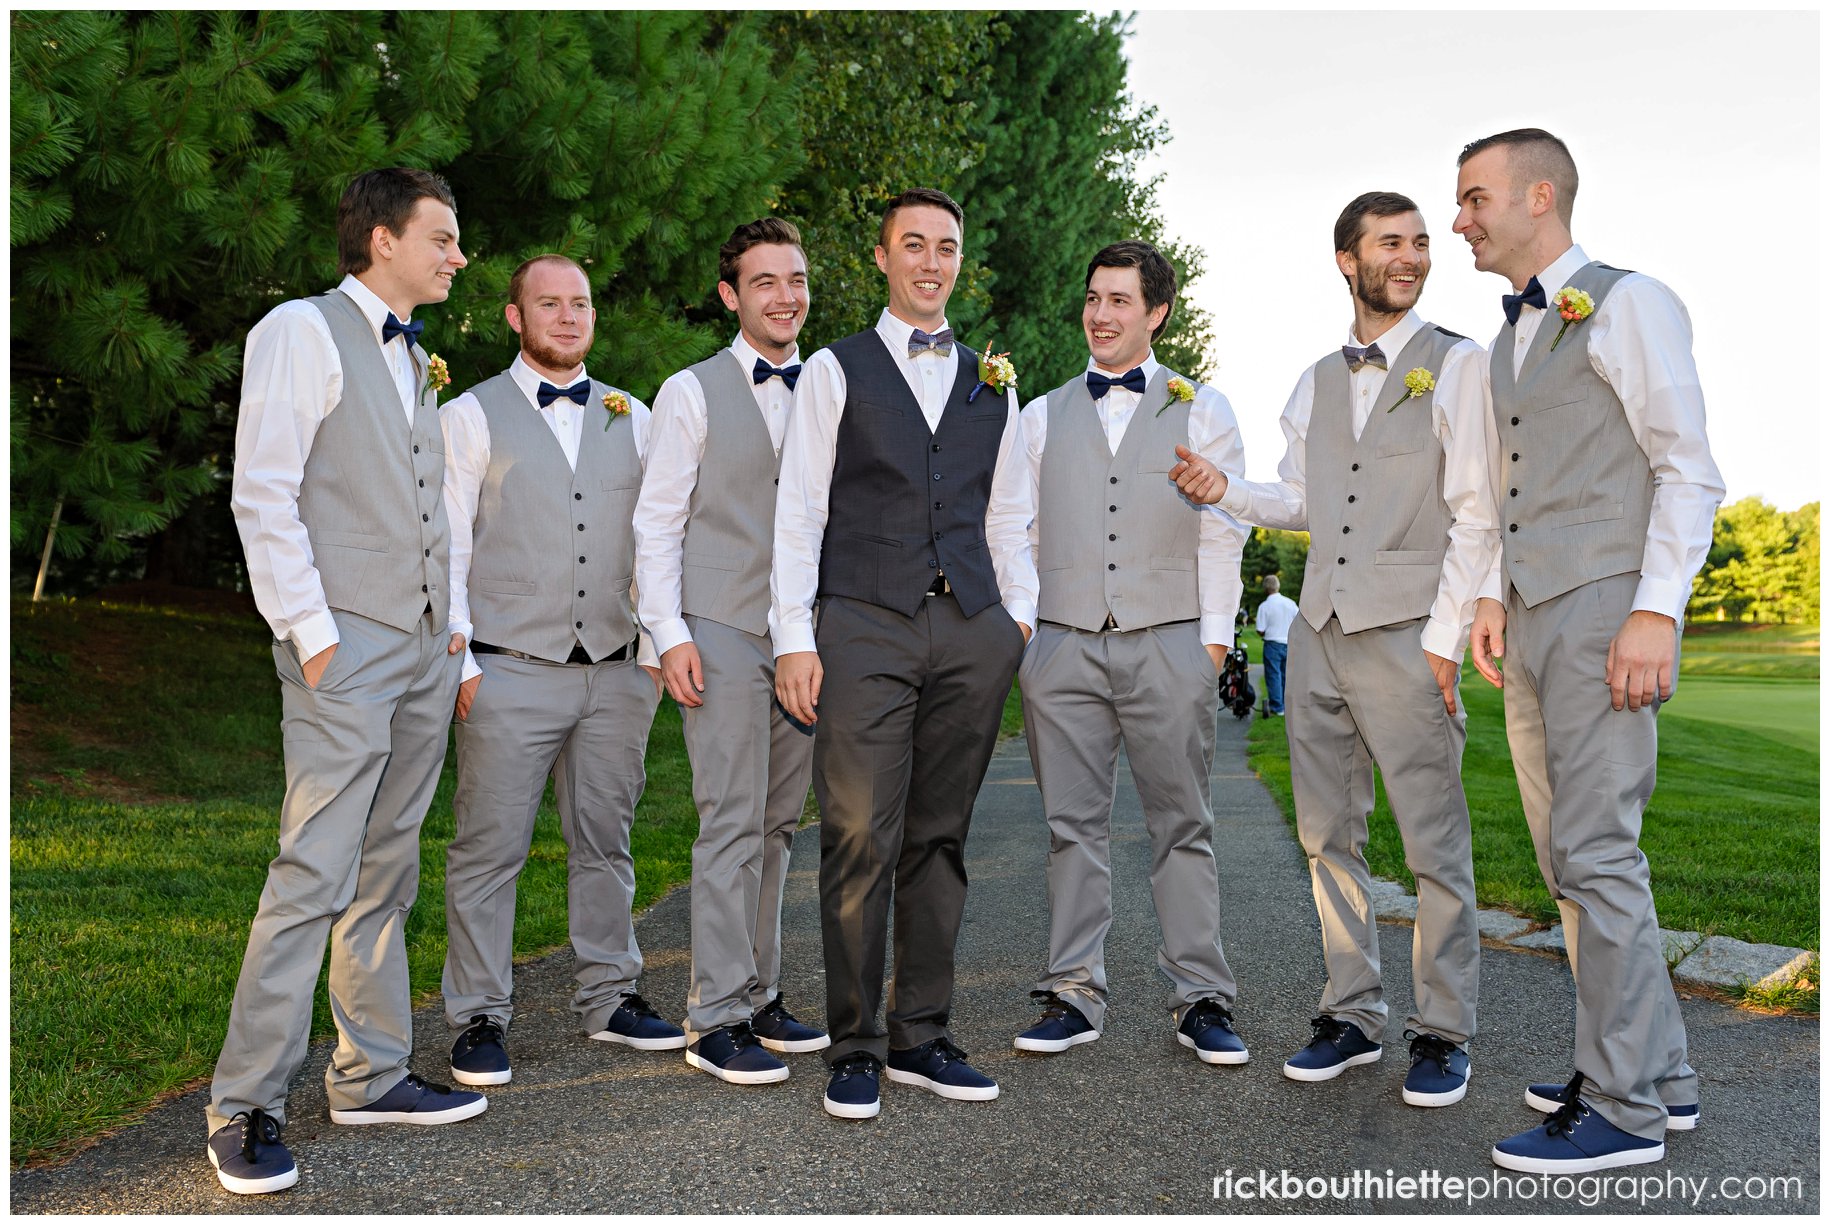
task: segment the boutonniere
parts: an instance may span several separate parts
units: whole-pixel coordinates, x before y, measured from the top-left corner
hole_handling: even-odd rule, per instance
[[[425,380],[420,393],[422,399],[429,392],[436,394],[450,384],[451,380],[447,362],[438,354],[430,354],[428,361]]]
[[[1564,322],[1549,348],[1554,350],[1571,324],[1583,321],[1593,313],[1595,305],[1591,296],[1582,290],[1566,287],[1556,294],[1552,304]]]
[[[617,418],[628,415],[631,411],[629,401],[623,393],[617,391],[613,391],[604,395],[602,399],[603,404],[609,415],[606,421],[606,432]]]
[[[1418,367],[1411,370],[1404,377],[1403,384],[1407,393],[1386,410],[1389,414],[1408,400],[1418,398],[1435,388],[1435,375],[1426,368]]]
[[[978,381],[967,397],[967,403],[971,403],[982,389],[989,389],[997,394],[1003,394],[1017,385],[1018,377],[1008,353],[992,353],[988,351],[979,355],[978,366]]]
[[[1156,416],[1158,416],[1174,403],[1183,402],[1191,402],[1195,397],[1195,389],[1189,382],[1178,376],[1170,378],[1165,386],[1170,398],[1157,411]]]

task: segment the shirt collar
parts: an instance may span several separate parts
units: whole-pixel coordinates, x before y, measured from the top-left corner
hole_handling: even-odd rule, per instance
[[[731,351],[746,375],[753,372],[755,363],[760,359],[773,367],[778,365],[761,355],[740,331],[730,346]],[[790,366],[801,362],[797,344],[785,360],[779,364],[780,367]]]
[[[522,354],[518,353],[509,369],[510,376],[523,391],[527,398],[538,407],[537,393],[541,382],[553,382],[532,368],[526,361]],[[581,368],[578,378],[587,379],[589,373]],[[569,386],[578,379],[573,379],[563,386]]]
[[[886,307],[881,313],[876,329],[893,351],[905,353],[912,331],[917,330],[916,326],[898,318]],[[944,317],[938,328],[934,329],[932,335],[950,327]]]
[[[1387,358],[1388,362],[1395,360],[1396,356],[1426,324],[1414,309],[1407,311],[1399,321],[1374,341]],[[1350,327],[1348,344],[1356,348],[1366,348],[1367,344],[1361,341]]]
[[[1154,378],[1159,367],[1153,348],[1147,351],[1146,359],[1137,367],[1142,370],[1147,384]],[[1086,367],[1089,372],[1096,371],[1111,376],[1121,376],[1129,372],[1129,368],[1121,371],[1107,370],[1099,366],[1090,355]]]
[[[383,326],[392,309],[354,274],[347,274],[337,288],[356,304],[370,324],[378,344],[381,343]]]
[[[1579,245],[1573,245],[1538,275],[1538,280],[1545,294],[1547,303],[1563,288],[1567,285],[1570,278],[1590,261]]]

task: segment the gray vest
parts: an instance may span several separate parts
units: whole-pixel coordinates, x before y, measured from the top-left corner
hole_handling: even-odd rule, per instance
[[[1390,362],[1387,379],[1357,441],[1354,436],[1351,374],[1338,352],[1325,357],[1315,366],[1315,399],[1307,435],[1305,464],[1307,517],[1311,538],[1299,608],[1305,619],[1319,631],[1333,614],[1347,633],[1427,617],[1438,591],[1452,517],[1443,497],[1444,453],[1435,429],[1434,391],[1397,403],[1407,392],[1403,379],[1411,370],[1423,367],[1439,378],[1448,353],[1463,337],[1425,324]]]
[[[703,391],[707,412],[705,445],[689,506],[682,546],[682,611],[759,636],[767,633],[774,515],[781,462],[756,401],[752,385],[728,348],[689,368]]]
[[[637,633],[630,597],[634,553],[633,512],[642,477],[630,419],[610,416],[601,399],[613,389],[595,380],[586,403],[576,470],[568,467],[562,447],[543,418],[508,373],[499,374],[472,388],[489,426],[490,459],[479,494],[468,583],[475,640],[562,662],[579,641],[595,661],[627,645]]]
[[[297,503],[329,607],[358,614],[402,630],[411,629],[430,606],[435,628],[444,628],[449,606],[449,526],[441,494],[445,452],[434,390],[425,389],[409,428],[392,373],[364,313],[347,294],[336,291],[307,300],[324,315],[344,373],[341,399],[319,426],[304,466]],[[429,358],[415,345],[412,359],[423,375]]]
[[[1552,311],[1542,320],[1515,380],[1510,328],[1503,332],[1491,355],[1491,385],[1500,449],[1498,500],[1505,576],[1528,608],[1597,579],[1641,570],[1655,482],[1649,458],[1634,438],[1618,395],[1591,367],[1584,331],[1593,319],[1572,323],[1553,353],[1551,346],[1564,322]],[[1625,271],[1590,262],[1571,276],[1569,284],[1590,294],[1598,310]]]
[[[1165,386],[1174,373],[1160,366],[1139,402],[1116,453],[1111,451],[1083,376],[1048,393],[1048,433],[1041,465],[1038,518],[1039,618],[1090,632],[1102,628],[1109,614],[1121,631],[1200,617],[1197,575],[1200,515],[1205,512],[1184,498],[1165,474],[1176,461],[1174,447],[1187,444],[1190,403],[1172,400]]]

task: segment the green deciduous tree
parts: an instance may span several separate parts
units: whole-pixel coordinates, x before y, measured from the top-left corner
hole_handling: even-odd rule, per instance
[[[1709,557],[1693,585],[1687,615],[1692,619],[1714,619],[1816,623],[1820,616],[1819,503],[1811,503],[1793,512],[1781,512],[1759,497],[1749,497],[1723,507],[1717,515]]]

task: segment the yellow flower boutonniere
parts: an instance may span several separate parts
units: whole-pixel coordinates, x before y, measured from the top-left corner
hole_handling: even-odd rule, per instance
[[[980,355],[978,365],[979,380],[966,398],[970,404],[981,390],[988,389],[998,394],[1003,394],[1017,385],[1018,377],[1008,353],[993,353],[988,351]]]
[[[1389,414],[1408,400],[1418,398],[1435,388],[1435,375],[1425,367],[1414,368],[1406,374],[1403,381],[1407,393],[1386,410]]]
[[[1157,411],[1156,416],[1160,416],[1171,404],[1191,402],[1195,397],[1195,389],[1189,382],[1178,376],[1170,378],[1167,383],[1166,388],[1170,398]]]
[[[436,354],[431,354],[428,359],[426,375],[421,391],[422,399],[427,392],[436,393],[449,386],[451,379],[447,363],[442,357]]]
[[[629,401],[623,393],[617,391],[613,391],[603,396],[603,404],[609,415],[604,428],[608,430],[610,426],[617,418],[628,415],[631,411]]]
[[[1582,290],[1566,287],[1557,292],[1552,304],[1564,322],[1549,348],[1553,351],[1571,324],[1583,321],[1593,313],[1595,304],[1591,296]]]

